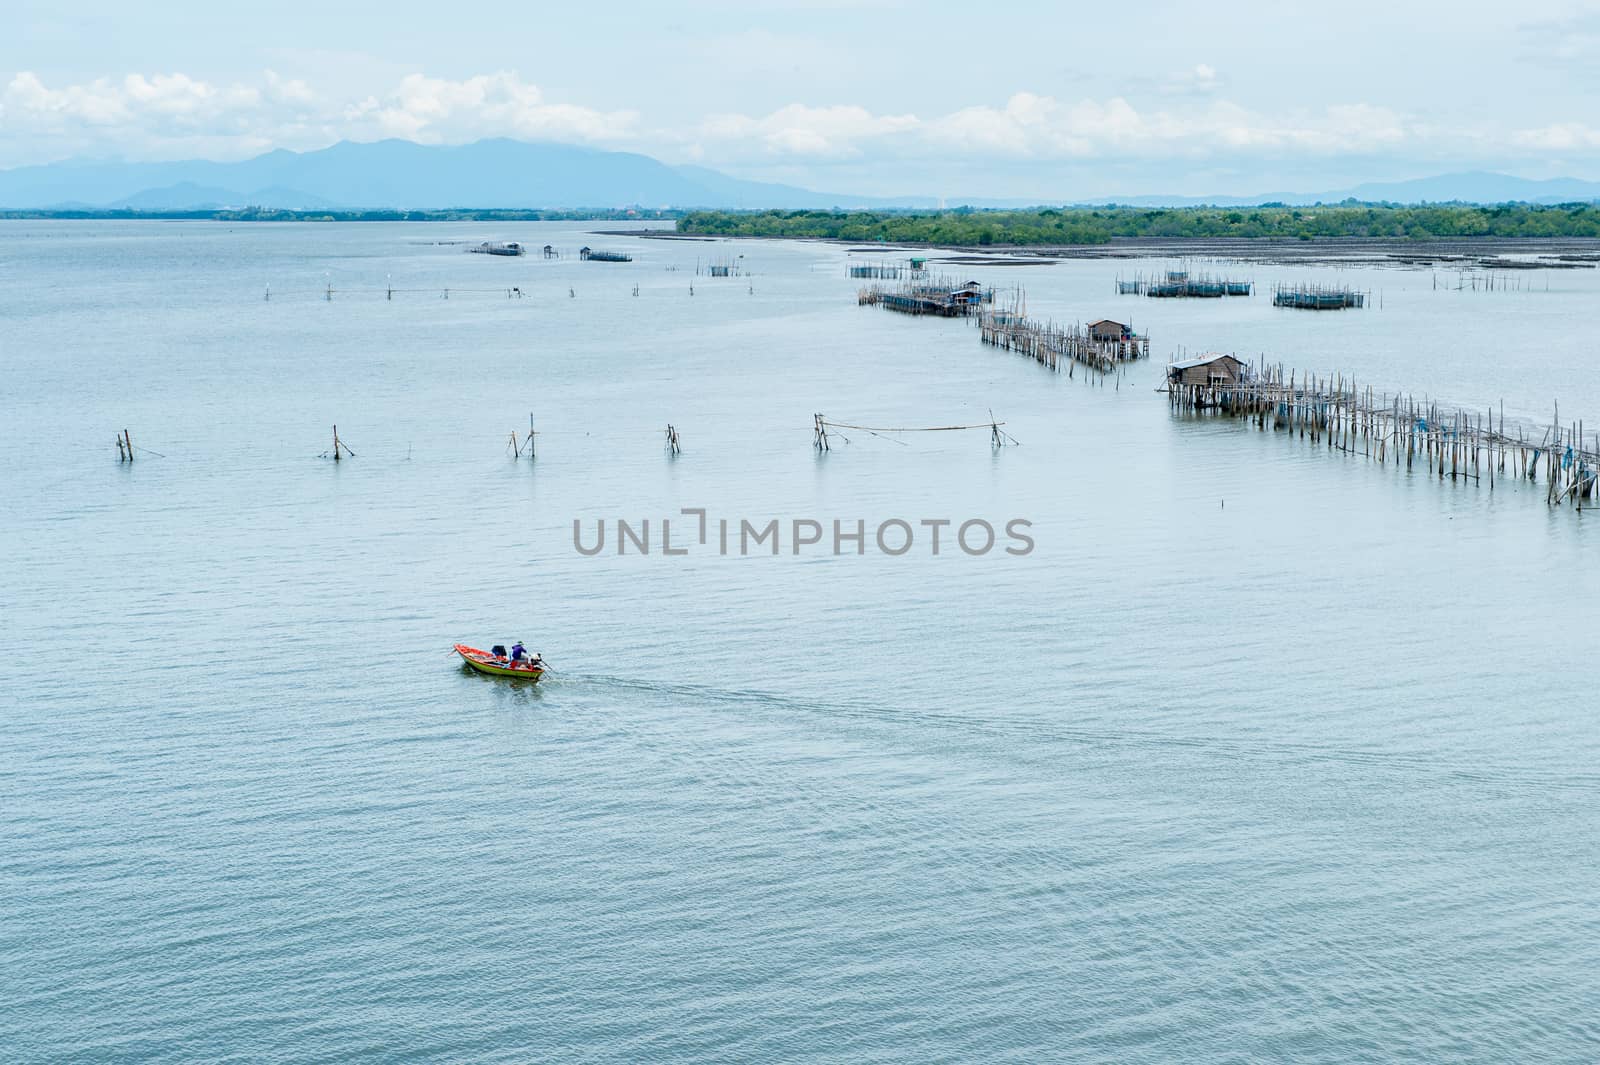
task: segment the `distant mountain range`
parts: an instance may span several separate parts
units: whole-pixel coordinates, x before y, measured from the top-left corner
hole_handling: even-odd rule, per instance
[[[886,199],[815,192],[789,186],[741,180],[699,167],[671,167],[647,156],[560,144],[493,139],[460,146],[428,146],[397,139],[368,143],[341,142],[325,149],[301,153],[278,150],[241,162],[188,161],[164,163],[66,162],[0,171],[0,208],[123,208],[173,210],[253,206],[294,209],[359,208],[427,209],[434,208],[786,207],[797,208],[935,206],[934,198]]]
[[[249,206],[303,210],[497,208],[515,209],[648,208],[933,208],[941,201],[927,196],[867,197],[738,179],[703,167],[667,165],[642,154],[604,151],[571,145],[491,139],[460,146],[428,146],[397,139],[368,143],[342,142],[321,150],[300,153],[280,149],[242,162],[185,161],[157,163],[65,162],[0,171],[0,209],[131,209],[153,211],[204,210]],[[1273,193],[1250,196],[1131,196],[1077,202],[1160,206],[1334,203],[1348,199],[1372,202],[1565,202],[1600,200],[1600,183],[1573,179],[1529,180],[1496,173],[1468,172],[1317,193]],[[948,198],[950,206],[1021,207],[1040,204],[1039,200]]]

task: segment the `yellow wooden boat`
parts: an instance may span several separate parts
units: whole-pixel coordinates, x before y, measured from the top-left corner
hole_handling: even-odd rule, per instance
[[[514,663],[506,657],[458,643],[454,645],[454,650],[468,666],[477,671],[491,676],[511,677],[536,683],[546,671],[537,655],[534,660]]]

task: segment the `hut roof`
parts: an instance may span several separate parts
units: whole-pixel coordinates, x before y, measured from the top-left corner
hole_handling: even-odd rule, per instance
[[[1125,331],[1130,328],[1128,324],[1118,322],[1113,320],[1106,319],[1089,323],[1089,328],[1105,325],[1115,326]]]
[[[1240,365],[1244,364],[1235,356],[1223,353],[1214,353],[1214,352],[1173,362],[1168,366],[1169,370],[1181,370],[1194,368],[1211,364],[1224,359],[1229,359]]]

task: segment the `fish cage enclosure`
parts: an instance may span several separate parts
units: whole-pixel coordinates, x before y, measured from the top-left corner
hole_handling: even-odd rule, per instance
[[[1143,295],[1155,298],[1213,298],[1246,296],[1253,295],[1254,283],[1250,280],[1221,277],[1205,274],[1193,274],[1184,268],[1151,275],[1135,275],[1132,279],[1117,278],[1116,290],[1119,295]]]
[[[1273,306],[1296,309],[1319,310],[1357,309],[1365,307],[1368,294],[1343,287],[1303,284],[1290,285],[1278,285],[1273,290]]]

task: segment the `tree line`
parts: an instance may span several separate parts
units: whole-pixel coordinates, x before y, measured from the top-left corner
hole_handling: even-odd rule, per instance
[[[1428,240],[1480,237],[1600,237],[1600,203],[1552,205],[1513,204],[1493,206],[1442,204],[1412,206],[1347,202],[1334,205],[1298,206],[1274,204],[1243,208],[1191,207],[1152,209],[1120,206],[993,210],[962,208],[940,211],[769,210],[756,212],[692,211],[678,219],[678,231],[685,234],[754,237],[806,237],[868,242],[905,242],[963,246],[1103,244],[1118,238],[1283,238],[1307,240],[1345,238]]]

